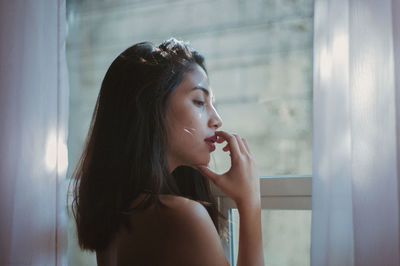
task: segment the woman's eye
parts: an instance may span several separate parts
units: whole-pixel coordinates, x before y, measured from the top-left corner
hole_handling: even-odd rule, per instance
[[[205,104],[205,102],[203,101],[195,100],[193,101],[196,105],[200,106],[204,106]]]

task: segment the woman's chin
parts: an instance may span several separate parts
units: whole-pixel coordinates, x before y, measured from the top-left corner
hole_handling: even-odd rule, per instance
[[[202,165],[208,165],[210,161],[210,154],[208,154],[207,157],[200,161],[202,162],[198,164]]]
[[[189,166],[196,169],[196,166],[201,165],[203,165],[208,166],[208,165],[210,161],[210,156],[206,157],[208,158],[202,158],[204,159],[194,161],[193,163],[187,165]]]

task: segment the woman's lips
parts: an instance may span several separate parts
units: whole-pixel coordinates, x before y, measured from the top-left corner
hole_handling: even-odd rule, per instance
[[[216,149],[215,144],[211,141],[205,141],[208,145],[210,149],[211,152],[215,150]]]
[[[210,152],[214,151],[216,148],[214,143],[217,141],[217,137],[214,133],[214,135],[209,137],[205,139],[205,141],[208,145],[210,148]]]

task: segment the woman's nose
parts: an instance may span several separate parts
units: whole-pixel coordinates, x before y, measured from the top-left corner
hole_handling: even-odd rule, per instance
[[[222,125],[222,120],[220,116],[214,106],[212,106],[212,113],[209,121],[209,125],[210,127],[214,127],[216,129],[220,128]]]

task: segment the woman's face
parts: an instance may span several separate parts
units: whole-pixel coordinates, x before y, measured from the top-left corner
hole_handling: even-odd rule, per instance
[[[171,95],[166,115],[166,123],[168,139],[167,148],[167,157],[171,173],[177,167],[181,165],[195,166],[196,165],[207,165],[210,160],[210,154],[215,148],[213,141],[206,138],[215,137],[215,131],[222,125],[222,121],[213,105],[214,96],[208,82],[208,78],[204,70],[196,63],[191,71],[186,72],[181,83]]]

